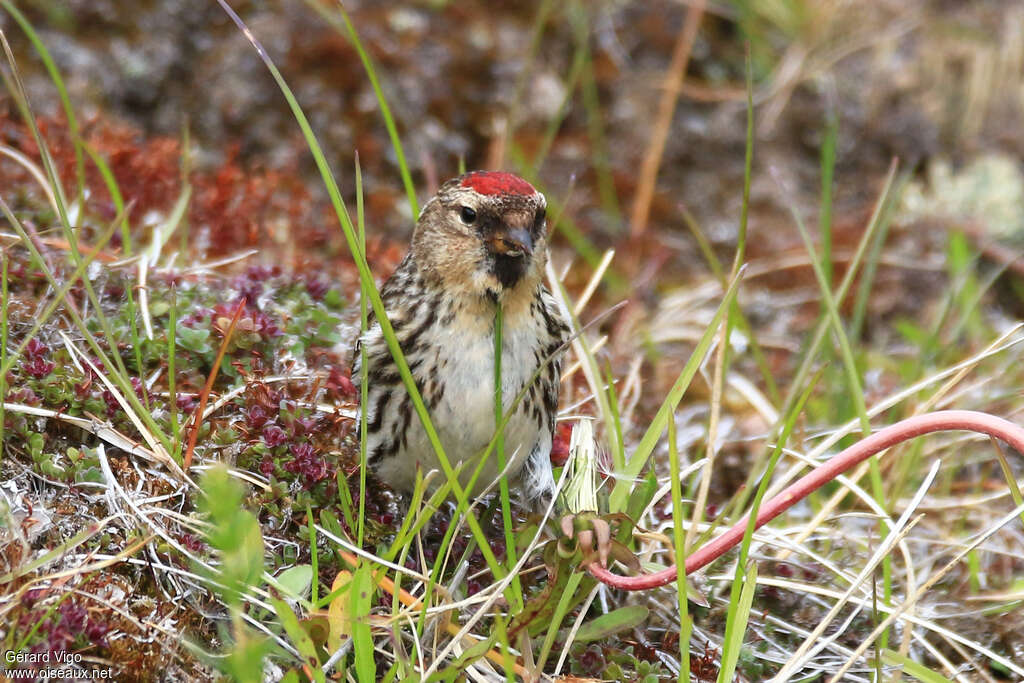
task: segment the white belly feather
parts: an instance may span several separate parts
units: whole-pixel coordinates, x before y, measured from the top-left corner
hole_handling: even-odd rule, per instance
[[[450,464],[457,469],[461,463],[467,463],[458,477],[463,486],[468,485],[481,454],[493,438],[495,429],[494,362],[493,322],[475,318],[460,325],[434,327],[422,341],[428,349],[424,363],[445,387],[443,395],[431,412],[431,417]],[[506,323],[503,332],[502,376],[503,407],[506,415],[522,389],[532,380],[537,367],[535,352],[539,321],[530,316],[520,316],[517,327]],[[526,460],[535,452],[546,457],[552,446],[546,420],[538,421],[521,400],[504,428],[504,451],[507,464],[507,476],[514,478],[520,473]],[[438,470],[429,488],[435,489],[446,481],[440,464],[418,417],[413,415],[405,451],[414,455],[425,475],[429,470]],[[399,488],[413,489],[416,473],[412,458],[404,458],[399,455],[381,460],[377,468],[382,478]],[[491,485],[500,474],[498,453],[491,452],[471,494],[476,495]],[[548,468],[540,468],[542,472],[528,472],[529,478],[551,476]],[[533,483],[534,487],[549,488],[547,481]]]

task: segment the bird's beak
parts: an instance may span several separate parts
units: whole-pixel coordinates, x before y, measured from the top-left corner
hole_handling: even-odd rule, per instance
[[[495,231],[490,237],[488,241],[490,248],[494,253],[511,257],[527,256],[532,254],[533,248],[533,241],[528,230],[521,228],[507,228],[503,227]]]

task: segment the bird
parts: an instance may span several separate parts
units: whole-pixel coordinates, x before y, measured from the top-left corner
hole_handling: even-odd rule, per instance
[[[446,181],[423,207],[416,222],[408,252],[380,290],[384,308],[447,457],[465,487],[495,432],[495,323],[498,306],[502,309],[502,339],[501,374],[503,413],[513,410],[502,433],[507,467],[500,472],[498,457],[492,452],[469,494],[475,497],[504,475],[523,507],[535,510],[548,501],[555,488],[550,457],[559,400],[562,355],[570,330],[542,276],[548,259],[546,198],[528,182],[515,174],[497,171],[473,171]],[[376,317],[371,313],[366,329],[357,342],[351,377],[358,387],[365,357],[367,384],[366,418],[367,460],[379,479],[400,493],[413,491],[419,469],[423,474],[442,467],[406,389]],[[443,476],[431,478],[430,492],[447,479]],[[511,406],[525,388],[521,402]]]

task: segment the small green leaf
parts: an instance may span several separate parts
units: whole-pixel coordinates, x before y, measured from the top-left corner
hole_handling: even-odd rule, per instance
[[[330,289],[324,296],[324,304],[329,308],[335,310],[341,309],[345,303],[344,299],[340,291],[336,289]]]
[[[373,653],[374,649],[371,629],[368,621],[374,593],[374,584],[369,564],[364,562],[356,570],[353,575],[349,598],[350,602],[350,613],[352,617],[352,635],[356,669],[358,680],[363,681],[375,680],[376,670]]]
[[[303,598],[308,597],[312,583],[313,574],[311,565],[303,564],[288,568],[279,574],[276,578],[280,585],[287,593],[290,597],[297,598]]]
[[[211,332],[208,328],[203,328],[195,329],[179,324],[176,333],[176,339],[177,345],[184,349],[198,353],[203,353],[210,350],[210,344],[209,340]]]
[[[641,605],[629,605],[600,616],[584,624],[578,631],[575,638],[575,642],[589,642],[602,639],[623,631],[631,629],[645,622],[649,614],[649,609]]]
[[[757,578],[757,565],[752,563],[747,571],[737,605],[730,605],[730,611],[735,611],[732,615],[735,625],[727,642],[723,643],[722,652],[722,662],[718,678],[718,683],[725,683],[733,680],[733,675],[742,650],[743,641],[756,588]]]
[[[889,649],[884,649],[881,654],[883,662],[888,665],[901,667],[903,672],[907,675],[915,679],[924,683],[953,683],[950,679],[923,665],[910,659],[904,655]]]
[[[300,625],[290,606],[283,600],[272,598],[271,602],[277,615],[289,638],[303,658],[317,683],[322,683],[325,679],[324,673],[321,669],[315,645],[309,635]]]

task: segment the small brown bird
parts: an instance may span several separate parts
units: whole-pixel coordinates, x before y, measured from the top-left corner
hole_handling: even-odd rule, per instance
[[[558,405],[561,350],[569,331],[542,277],[547,258],[545,198],[526,181],[510,173],[477,171],[447,181],[421,211],[408,254],[382,289],[383,304],[451,465],[468,462],[459,477],[465,487],[481,455],[494,435],[494,342],[496,309],[503,307],[502,394],[506,413],[523,388],[530,385],[504,429],[504,448],[513,490],[527,507],[537,507],[554,488],[549,457]],[[361,343],[365,345],[368,376],[368,459],[380,478],[399,491],[412,491],[418,469],[441,469],[377,323],[373,317]],[[478,493],[499,475],[497,455],[492,453],[472,493]],[[357,350],[353,379],[360,381],[360,355]],[[444,476],[434,479],[435,489]]]

